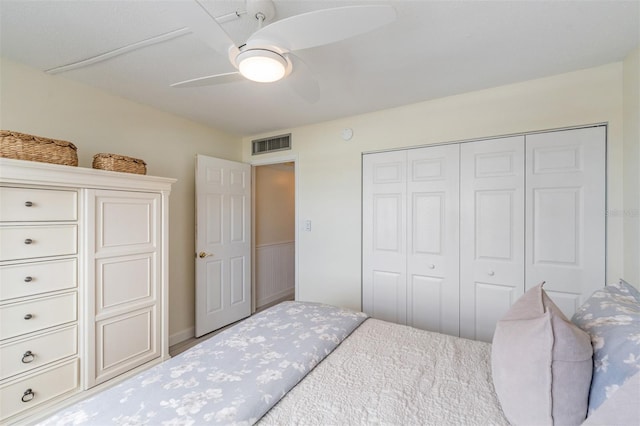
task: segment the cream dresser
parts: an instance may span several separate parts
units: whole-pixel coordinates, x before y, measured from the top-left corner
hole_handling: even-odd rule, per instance
[[[26,421],[52,412],[64,404],[81,398],[98,389],[168,358],[167,288],[168,284],[168,202],[172,179],[5,159],[0,159],[0,424]]]

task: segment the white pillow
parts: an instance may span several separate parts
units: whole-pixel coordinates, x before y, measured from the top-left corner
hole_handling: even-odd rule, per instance
[[[586,417],[592,370],[592,348],[589,335],[570,322],[544,292],[543,283],[526,292],[497,324],[492,345],[492,372],[495,389],[507,419],[514,425],[579,425]]]

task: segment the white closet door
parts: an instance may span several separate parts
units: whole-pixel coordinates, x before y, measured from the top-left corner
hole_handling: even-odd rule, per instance
[[[496,324],[515,300],[523,294],[524,284],[524,136],[519,136],[467,143],[461,145],[460,280],[460,336],[476,340],[491,341]]]
[[[527,190],[526,195],[527,214],[526,233],[526,289],[546,280],[545,290],[567,316],[571,317],[577,308],[593,291],[605,285],[605,192],[606,126],[526,135],[527,160],[526,169]]]
[[[408,150],[407,197],[408,206],[407,233],[408,238],[407,269],[408,292],[407,305],[407,324],[419,328],[459,336],[459,144]]]
[[[406,282],[406,150],[363,155],[363,310],[374,318],[405,324],[407,319]]]

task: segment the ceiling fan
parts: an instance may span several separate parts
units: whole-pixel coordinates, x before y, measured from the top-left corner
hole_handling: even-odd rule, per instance
[[[246,79],[264,83],[274,82],[289,76],[296,69],[297,78],[291,80],[292,88],[304,98],[312,102],[317,101],[319,92],[317,83],[304,63],[291,52],[295,51],[325,45],[353,37],[370,31],[390,23],[396,19],[395,9],[388,5],[363,5],[339,7],[308,12],[263,25],[272,20],[275,15],[275,7],[272,0],[246,0],[247,13],[258,21],[258,30],[253,33],[244,44],[237,46],[216,20],[199,1],[194,0],[185,11],[184,21],[195,34],[217,52],[228,56],[230,63],[237,71],[200,77],[175,83],[170,86],[182,88],[211,85]]]

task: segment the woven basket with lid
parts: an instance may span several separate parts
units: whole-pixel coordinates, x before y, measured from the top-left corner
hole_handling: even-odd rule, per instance
[[[92,167],[98,169],[130,173],[139,174],[146,174],[146,164],[143,160],[117,154],[103,153],[94,154]]]
[[[66,141],[48,138],[17,132],[6,130],[0,130],[0,157],[65,165],[72,166],[78,166],[77,148],[73,143]]]

